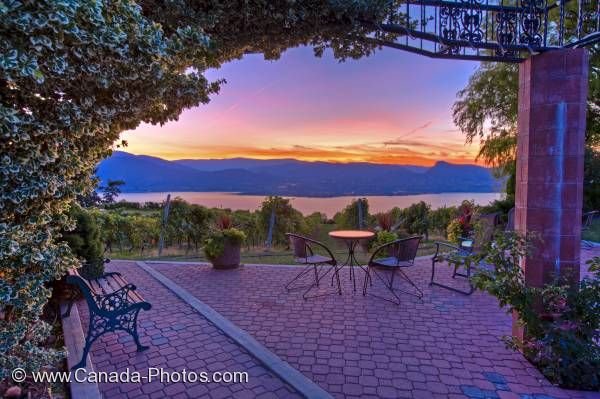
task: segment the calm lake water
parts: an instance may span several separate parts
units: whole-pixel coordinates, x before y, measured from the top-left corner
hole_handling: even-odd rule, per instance
[[[402,208],[407,207],[416,202],[423,201],[430,204],[434,209],[439,207],[459,205],[465,199],[472,200],[481,205],[486,205],[492,201],[502,197],[503,193],[441,193],[437,194],[428,194],[397,196],[363,196],[368,199],[370,213],[374,213],[386,211],[396,206]],[[190,203],[211,207],[222,208],[229,208],[235,210],[254,210],[259,208],[265,196],[249,195],[242,195],[235,193],[209,192],[170,192],[172,198],[179,197]],[[339,197],[320,198],[310,197],[289,197],[294,207],[306,215],[318,211],[324,213],[330,218],[358,196],[341,196]],[[160,202],[165,200],[168,193],[164,192],[150,192],[146,193],[120,193],[118,200],[123,200],[142,203],[147,202]]]

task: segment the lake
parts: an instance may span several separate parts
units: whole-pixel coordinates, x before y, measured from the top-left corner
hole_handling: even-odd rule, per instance
[[[320,198],[312,197],[289,197],[293,206],[305,215],[319,211],[331,217],[337,212],[341,210],[355,198],[364,197],[368,199],[370,213],[384,212],[396,206],[402,208],[407,207],[416,202],[423,201],[430,204],[434,209],[444,206],[452,206],[459,205],[464,199],[473,200],[480,205],[486,205],[494,200],[502,198],[503,193],[439,193],[437,194],[427,194],[396,196],[347,196]],[[208,207],[225,208],[236,210],[255,210],[259,208],[265,197],[256,195],[243,195],[235,193],[211,192],[170,192],[172,198],[179,197],[190,203],[201,205]],[[145,193],[121,193],[117,199],[141,203],[150,202],[161,202],[165,200],[168,193],[164,192],[149,192]]]

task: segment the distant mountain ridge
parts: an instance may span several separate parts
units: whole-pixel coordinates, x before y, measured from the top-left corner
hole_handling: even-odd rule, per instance
[[[237,192],[245,194],[325,197],[347,195],[391,195],[451,192],[499,192],[503,184],[492,176],[490,169],[475,165],[459,165],[440,161],[431,167],[361,163],[351,163],[309,162],[292,159],[282,159],[262,160],[243,158],[219,159],[186,159],[170,161],[155,157],[118,151],[98,164],[97,175],[104,184],[108,180],[122,180],[126,183],[122,188],[123,192],[201,191],[210,192]]]

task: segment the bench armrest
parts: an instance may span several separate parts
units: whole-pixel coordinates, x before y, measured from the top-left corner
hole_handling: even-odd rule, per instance
[[[96,295],[96,302],[100,310],[107,312],[111,312],[123,310],[129,307],[136,302],[132,301],[129,295],[132,292],[136,289],[134,285],[130,283],[109,294],[103,295]]]

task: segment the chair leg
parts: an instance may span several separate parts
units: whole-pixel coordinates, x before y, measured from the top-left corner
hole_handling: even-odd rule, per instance
[[[463,277],[467,277],[469,285],[469,290],[462,290],[446,285],[439,283],[434,281],[435,271],[435,267],[436,261],[432,259],[432,268],[431,279],[429,284],[430,286],[434,285],[443,288],[465,295],[471,295],[475,291],[475,287],[471,284],[470,279],[470,266],[467,266],[467,273],[466,275],[456,272],[456,266],[452,275],[452,279],[457,275]]]
[[[411,285],[417,290],[418,294],[415,294],[403,291],[404,292],[410,295],[412,295],[417,297],[420,299],[422,299],[423,295],[423,293],[419,287],[400,269],[398,271],[403,278]]]
[[[339,275],[339,270],[337,266],[332,265],[326,272],[321,274],[314,283],[310,285],[307,290],[303,294],[303,299],[306,300],[310,298],[314,298],[328,295],[333,294],[337,294],[341,295],[341,285]],[[308,295],[310,291],[314,289],[319,287],[319,282],[329,274],[333,270],[332,280],[335,278],[337,282],[337,290],[320,294],[314,295]]]
[[[384,279],[374,268],[373,271],[374,275],[378,278],[393,296],[396,300],[377,295],[372,293],[367,292],[366,287],[366,278],[364,284],[364,293],[377,298],[382,299],[395,304],[399,306],[401,304],[401,300],[395,291],[393,287],[394,274],[397,268],[392,268],[392,274],[389,280]]]
[[[299,273],[291,280],[285,285],[285,289],[289,292],[290,291],[302,289],[307,287],[310,285],[297,286],[293,286],[294,283],[301,278],[311,271],[312,266],[314,265],[308,265]],[[314,279],[317,280],[317,278]]]

